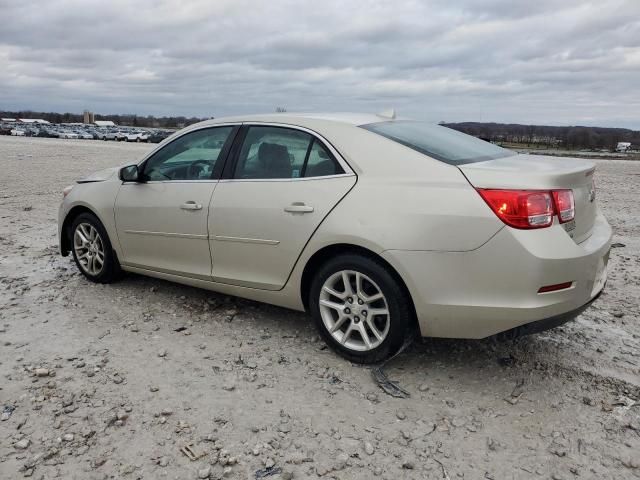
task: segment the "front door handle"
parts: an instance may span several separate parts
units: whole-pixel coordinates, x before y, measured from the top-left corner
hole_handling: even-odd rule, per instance
[[[194,201],[187,201],[180,206],[181,209],[186,210],[201,210],[202,208],[202,204],[198,204]]]
[[[314,211],[314,207],[307,205],[303,202],[293,202],[292,204],[284,208],[285,213],[286,212],[293,213],[310,213]]]

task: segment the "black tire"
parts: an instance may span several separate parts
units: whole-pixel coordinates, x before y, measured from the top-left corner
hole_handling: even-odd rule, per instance
[[[121,269],[118,260],[106,231],[99,219],[91,213],[85,212],[77,216],[72,223],[70,231],[70,244],[74,260],[80,272],[89,280],[95,283],[100,283],[104,284],[113,282],[121,276]],[[77,228],[82,224],[88,224],[94,227],[101,239],[104,250],[104,262],[101,271],[95,275],[86,271],[80,263],[74,245],[74,236]]]
[[[412,303],[403,286],[384,263],[374,258],[358,254],[348,254],[339,255],[329,260],[318,269],[311,283],[309,295],[309,309],[318,330],[325,341],[333,350],[345,358],[355,363],[368,364],[381,362],[393,355],[399,350],[408,334],[415,324]],[[389,329],[386,337],[377,347],[366,351],[359,351],[348,348],[337,341],[328,330],[323,321],[319,303],[322,288],[325,283],[333,274],[344,270],[348,270],[362,273],[375,282],[384,295],[389,313]]]

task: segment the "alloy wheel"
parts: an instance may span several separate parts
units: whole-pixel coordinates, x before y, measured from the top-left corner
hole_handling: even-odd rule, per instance
[[[367,351],[372,350],[379,346],[386,338],[390,327],[390,317],[388,304],[382,291],[376,283],[368,276],[360,272],[351,270],[341,270],[328,277],[324,283],[320,292],[319,308],[322,320],[327,330],[336,341],[347,348],[356,351]]]
[[[89,275],[96,276],[100,274],[104,267],[105,258],[104,245],[103,241],[99,233],[94,226],[89,223],[80,223],[76,228],[74,234],[74,250],[80,267]]]

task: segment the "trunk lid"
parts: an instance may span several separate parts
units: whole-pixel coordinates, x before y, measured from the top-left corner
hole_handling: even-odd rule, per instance
[[[467,179],[475,188],[496,189],[543,190],[564,189],[572,189],[575,203],[575,220],[562,225],[576,243],[580,243],[590,237],[597,213],[593,180],[595,165],[587,160],[573,158],[555,157],[523,154],[488,161],[466,164],[458,166]]]

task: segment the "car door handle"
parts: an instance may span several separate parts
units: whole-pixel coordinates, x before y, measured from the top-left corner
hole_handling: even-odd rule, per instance
[[[285,213],[286,212],[293,213],[310,213],[314,211],[314,207],[307,205],[302,202],[295,202],[290,205],[284,208]]]
[[[202,208],[202,204],[197,204],[196,202],[192,201],[187,201],[180,206],[181,209],[186,210],[201,210]]]

